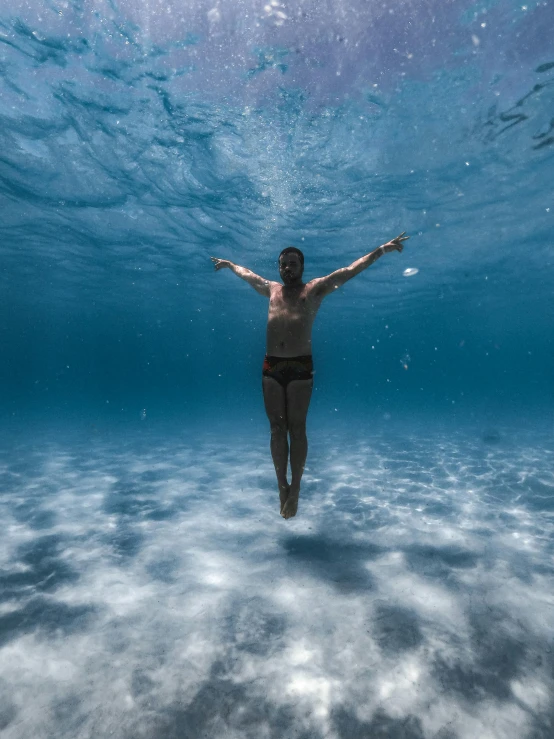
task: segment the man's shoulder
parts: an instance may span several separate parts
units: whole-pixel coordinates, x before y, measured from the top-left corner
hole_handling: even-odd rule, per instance
[[[306,285],[307,291],[311,296],[315,297],[319,297],[323,295],[324,289],[324,282],[325,278],[320,277],[310,280]]]

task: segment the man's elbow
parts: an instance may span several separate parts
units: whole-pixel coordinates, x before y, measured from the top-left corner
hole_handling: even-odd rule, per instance
[[[333,282],[336,287],[339,287],[343,285],[357,274],[351,267],[346,267],[337,271],[336,276]]]

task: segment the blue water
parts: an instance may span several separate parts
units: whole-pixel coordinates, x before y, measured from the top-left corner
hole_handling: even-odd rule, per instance
[[[0,733],[6,737],[278,738],[547,739],[554,735],[553,464],[554,353],[553,328],[554,6],[542,1],[317,2],[98,0],[17,0],[0,8],[0,509]],[[325,300],[313,328],[315,383],[308,419],[309,452],[296,519],[281,520],[261,390],[267,300],[227,270],[215,273],[209,256],[227,259],[278,281],[277,255],[289,243],[303,249],[306,281],[347,265],[403,231],[411,235],[402,254],[388,254]]]

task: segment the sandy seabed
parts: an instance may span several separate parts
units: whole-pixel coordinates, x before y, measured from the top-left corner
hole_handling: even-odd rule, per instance
[[[3,739],[113,737],[117,739],[274,738],[325,739],[550,739],[554,734],[554,455],[548,436],[516,436],[499,432],[483,437],[460,431],[345,439],[338,434],[313,433],[297,518],[287,522],[278,515],[278,494],[266,436],[243,438],[213,433],[187,439],[140,433],[11,440],[0,455],[0,731]]]

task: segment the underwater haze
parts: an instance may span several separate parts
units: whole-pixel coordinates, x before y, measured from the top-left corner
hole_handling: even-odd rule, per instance
[[[547,0],[387,0],[188,0],[3,0],[0,4],[0,536],[0,733],[3,739],[197,739],[550,739],[554,734],[554,305],[554,5]],[[210,256],[232,261],[277,282],[279,252],[293,244],[305,253],[305,282],[348,265],[405,230],[410,236],[401,253],[389,253],[324,300],[313,329],[314,389],[308,416],[309,449],[296,518],[282,519],[261,385],[268,301],[228,270],[214,271]]]

